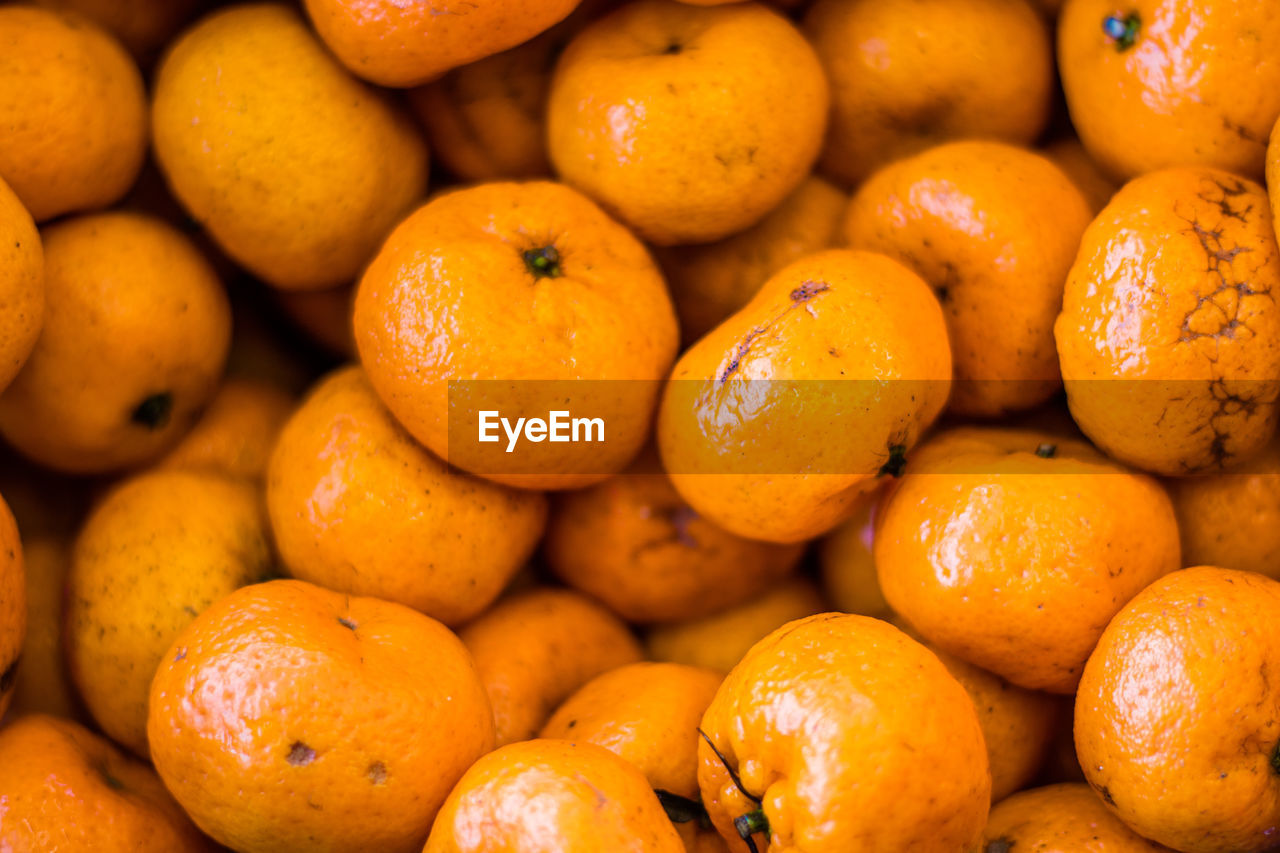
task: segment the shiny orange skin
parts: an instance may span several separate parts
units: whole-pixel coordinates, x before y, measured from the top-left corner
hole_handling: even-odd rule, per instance
[[[178,636],[157,672],[151,688],[148,734],[153,761],[163,781],[199,826],[220,842],[241,851],[296,849],[418,851],[447,792],[475,760],[493,748],[493,722],[475,664],[455,635],[437,621],[397,604],[339,594],[293,579],[245,587],[215,603]]]
[[[755,645],[723,681],[701,723],[708,740],[699,744],[698,782],[710,817],[735,852],[747,849],[732,826],[735,819],[761,807],[770,829],[768,850],[789,853],[835,853],[839,851],[967,851],[975,846],[987,817],[991,784],[982,732],[970,698],[933,653],[886,622],[858,615],[825,613],[786,624]]]
[[[498,746],[532,737],[561,702],[588,680],[604,672],[641,659],[640,647],[626,626],[604,608],[576,592],[550,588],[537,588],[507,597],[458,632],[471,653],[492,706]]]
[[[357,357],[352,326],[352,311],[355,287],[351,285],[322,290],[298,291],[277,291],[277,302],[293,322],[312,340],[331,353],[352,359]]]
[[[1075,701],[1075,745],[1087,779],[1114,813],[1140,834],[1186,853],[1273,850],[1280,827],[1280,683],[1267,675],[1280,649],[1280,583],[1257,574],[1210,567],[1196,567],[1168,575],[1139,594],[1111,621],[1090,658]]]
[[[596,853],[601,850],[622,853],[683,853],[684,846],[641,771],[603,747],[561,740],[539,739],[507,745],[481,758],[465,774],[449,796],[431,832],[423,853]]]
[[[435,454],[457,466],[507,484],[546,489],[583,487],[623,469],[645,442],[660,380],[666,376],[678,345],[675,316],[661,276],[642,243],[579,192],[552,182],[484,184],[439,195],[398,226],[365,272],[356,292],[354,324],[360,359],[374,388],[408,432]],[[504,443],[476,444],[478,410],[545,417],[551,407],[602,418],[609,428],[604,444],[522,444],[514,454],[503,453]],[[542,273],[524,253],[555,251],[555,263]],[[451,390],[451,380],[480,380]],[[565,380],[612,380],[576,383]]]
[[[7,504],[0,496],[0,718],[4,713],[12,699],[27,630],[26,574],[23,549],[17,525]]]
[[[545,526],[547,503],[542,494],[506,488],[450,468],[413,441],[382,405],[359,366],[342,368],[320,381],[285,425],[272,453],[267,481],[267,504],[284,568],[294,577],[345,593],[375,597],[408,605],[451,626],[465,622],[488,607],[533,552]]]
[[[231,476],[260,481],[265,478],[267,463],[278,434],[295,406],[294,397],[272,382],[231,376],[224,382],[192,428],[156,465],[162,467],[219,471]]]
[[[664,393],[656,431],[664,465],[681,496],[699,513],[737,535],[781,543],[798,542],[831,530],[855,510],[859,496],[875,486],[877,474],[896,455],[910,448],[943,408],[951,385],[951,355],[942,311],[928,285],[908,268],[883,255],[851,250],[826,250],[789,264],[769,279],[746,306],[682,354]]]
[[[820,162],[820,171],[844,185],[853,186],[890,161],[912,155],[943,141],[967,138],[997,139],[1016,144],[1030,144],[1048,119],[1053,78],[1052,48],[1045,23],[1026,0],[896,0],[892,4],[866,0],[818,0],[805,15],[804,27],[824,65],[832,90],[831,126]]]
[[[1177,475],[1222,469],[1245,461],[1264,446],[1276,428],[1280,370],[1280,309],[1272,295],[1280,292],[1280,255],[1265,193],[1260,185],[1214,169],[1168,169],[1139,177],[1123,187],[1087,230],[1067,281],[1062,311],[1054,329],[1071,412],[1083,432],[1110,457],[1157,473]]]
[[[1109,812],[1098,795],[1085,784],[1063,783],[1025,790],[997,803],[992,809],[983,838],[983,853],[1009,853],[1023,849],[1046,853],[1157,853],[1168,849],[1137,834]]]
[[[704,8],[663,0],[637,0],[588,26],[570,42],[556,65],[547,107],[548,153],[559,177],[593,198],[651,243],[659,246],[715,241],[755,224],[800,184],[816,160],[826,123],[829,91],[816,55],[797,29],[781,15],[756,1]]]
[[[296,11],[280,3],[255,3],[218,10],[206,16],[173,42],[156,72],[152,110],[155,157],[174,195],[231,258],[267,283],[288,290],[324,289],[345,284],[356,278],[391,229],[426,192],[428,150],[410,115],[382,92],[352,78],[328,52]]]
[[[35,4],[46,8],[76,13],[92,21],[114,35],[136,58],[145,63],[153,58],[158,52],[208,0],[114,0],[35,0]]]
[[[30,215],[6,183],[0,178],[0,304],[5,308],[0,314],[0,394],[22,367],[36,343],[43,323],[45,303],[45,290],[43,282],[44,258],[41,240]]]
[[[950,402],[950,409],[960,415],[997,416],[1043,403],[1061,387],[1052,327],[1061,307],[1063,287],[1082,234],[1092,217],[1086,199],[1069,178],[1046,157],[1000,142],[964,141],[943,144],[884,167],[869,178],[855,193],[841,229],[844,243],[855,248],[883,253],[907,265],[934,287],[946,316],[953,355],[956,382]]]
[[[449,0],[442,7],[422,2],[405,3],[398,0],[305,0],[305,6],[313,25],[329,49],[353,73],[384,87],[413,87],[427,82],[445,72],[526,42],[567,16],[581,0]]]
[[[853,515],[821,540],[817,552],[823,591],[827,599],[835,610],[880,618],[887,618],[893,614],[880,588],[875,566],[873,548],[876,509],[884,488],[864,495]]]
[[[115,39],[83,17],[19,5],[8,5],[0,10],[0,124],[6,131],[0,142],[0,175],[38,223],[66,213],[106,207],[119,200],[134,182],[142,166],[147,144],[146,96],[141,75],[131,57]]]
[[[712,615],[688,621],[652,626],[646,634],[646,649],[648,656],[657,661],[667,661],[727,673],[755,643],[783,624],[829,609],[811,580],[800,576],[779,584],[746,602]]]
[[[681,499],[653,453],[646,453],[624,473],[589,488],[556,496],[544,545],[544,555],[553,572],[567,584],[599,600],[632,624],[694,619],[727,609],[755,596],[792,572],[802,555],[804,546],[767,543],[735,536],[703,518]]]
[[[15,853],[34,853],[52,850],[90,850],[105,853],[194,853],[214,850],[214,846],[195,829],[150,767],[120,751],[108,741],[72,721],[36,714],[23,717],[0,729],[0,761],[6,769],[0,780],[0,848]]]
[[[1073,136],[1055,141],[1047,146],[1040,152],[1055,163],[1076,185],[1088,202],[1093,216],[1101,211],[1119,188],[1119,184],[1101,170],[1078,139]]]
[[[1073,124],[1086,148],[1102,168],[1123,180],[1150,171],[1179,166],[1210,166],[1255,179],[1261,178],[1268,132],[1280,114],[1280,21],[1267,4],[1243,0],[1207,0],[1190,4],[1176,0],[1136,0],[1119,7],[1110,0],[1067,0],[1059,16],[1057,33],[1059,67]],[[1131,47],[1109,36],[1103,24],[1111,15],[1122,19],[1137,16]]]
[[[1023,430],[967,427],[939,433],[920,449],[880,508],[873,551],[881,587],[889,604],[915,629],[940,648],[1023,687],[1065,694],[1074,691],[1084,664],[1108,620],[1147,584],[1181,566],[1178,534],[1172,503],[1158,482],[1109,461],[1084,442]],[[1045,447],[1053,449],[1050,458],[1039,455]]]
[[[668,279],[685,343],[694,342],[748,303],[766,280],[789,263],[835,244],[840,222],[848,203],[848,196],[820,177],[810,175],[756,224],[722,240],[702,245],[668,247],[657,252],[657,257]]]
[[[21,662],[14,685],[12,706],[14,714],[43,713],[62,718],[79,719],[83,714],[74,691],[66,664],[63,637],[63,619],[65,584],[71,561],[71,547],[61,537],[37,534],[26,538],[23,547],[26,580],[25,584],[27,627]]]
[[[69,218],[44,229],[46,309],[43,329],[30,358],[0,399],[0,434],[20,452],[45,466],[72,473],[96,473],[124,469],[152,460],[179,439],[214,393],[226,359],[231,334],[228,299],[215,273],[188,238],[163,221],[139,214],[116,212]]]

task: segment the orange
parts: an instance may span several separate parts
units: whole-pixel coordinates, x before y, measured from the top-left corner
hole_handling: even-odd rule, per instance
[[[803,552],[801,545],[777,545],[738,537],[704,519],[682,500],[660,467],[655,453],[646,452],[628,471],[595,486],[556,497],[544,546],[545,557],[553,572],[567,584],[598,599],[629,622],[677,621],[701,617],[743,603],[793,571]]]
[[[983,839],[983,853],[1013,853],[1023,849],[1047,853],[1156,853],[1167,849],[1136,834],[1107,810],[1099,797],[1084,784],[1064,783],[1023,791],[999,803],[992,808]]]
[[[203,5],[208,5],[208,0],[92,0],[36,0],[36,4],[47,8],[75,12],[94,22],[111,33],[141,61],[148,62]]]
[[[152,109],[156,158],[175,196],[230,257],[266,282],[283,289],[321,289],[347,283],[359,274],[390,229],[426,191],[427,150],[410,116],[384,94],[351,77],[315,37],[297,12],[281,4],[238,5],[206,16],[173,43],[157,71]]]
[[[42,713],[64,718],[80,718],[82,714],[66,664],[63,628],[65,585],[71,559],[70,546],[59,537],[44,535],[28,536],[23,545],[26,582],[25,586],[27,631],[21,660],[13,690],[13,709],[15,714]]]
[[[321,380],[286,424],[272,453],[267,483],[267,503],[283,564],[292,576],[344,593],[372,596],[408,605],[450,625],[467,621],[488,607],[532,553],[545,526],[547,506],[542,494],[512,490],[452,469],[416,444],[384,408],[359,367],[346,367]]]
[[[0,7],[0,126],[6,129],[0,144],[0,179],[6,182],[38,223],[69,212],[105,207],[118,201],[129,189],[141,169],[147,145],[146,96],[141,75],[129,55],[114,38],[82,17],[18,5]]]
[[[162,221],[139,214],[116,212],[67,219],[44,230],[46,309],[43,329],[29,360],[0,399],[0,433],[19,451],[45,466],[74,473],[98,473],[134,466],[154,459],[180,438],[215,392],[230,342],[230,318],[226,294],[212,269],[188,238]]]
[[[291,321],[303,331],[310,340],[318,344],[327,352],[354,360],[356,353],[352,327],[352,307],[355,286],[342,286],[323,290],[291,291],[277,291],[277,301]]]
[[[1088,228],[1067,281],[1062,312],[1054,329],[1071,412],[1083,432],[1108,455],[1140,468],[1171,475],[1221,469],[1248,459],[1270,439],[1277,422],[1276,399],[1280,391],[1280,310],[1272,294],[1280,293],[1280,255],[1265,193],[1260,185],[1214,169],[1165,169],[1127,183]]]
[[[819,853],[842,851],[967,851],[975,846],[987,817],[991,785],[983,736],[974,707],[962,687],[931,652],[886,622],[863,616],[827,613],[786,624],[755,645],[723,682],[702,719],[698,775],[703,801],[713,822],[735,851],[748,849],[738,837],[768,838],[768,850]]]
[[[1090,215],[1086,199],[1062,171],[1038,154],[999,142],[956,142],[941,145],[883,168],[866,181],[855,194],[843,225],[843,239],[851,247],[884,253],[910,267],[934,287],[947,320],[956,372],[951,407],[957,414],[993,416],[1042,404],[1061,387],[1052,327],[1061,307],[1064,283]]]
[[[221,843],[241,851],[296,849],[418,851],[450,788],[476,759],[493,748],[493,723],[476,667],[457,637],[439,623],[402,605],[333,593],[300,581],[286,580],[245,587],[215,603],[182,632],[166,654],[151,687],[148,729],[152,757],[162,780],[198,825]]]
[[[547,109],[548,154],[563,181],[585,192],[656,246],[715,241],[756,223],[801,183],[815,161],[826,124],[828,89],[816,54],[796,28],[781,15],[755,1],[703,8],[665,0],[637,0],[588,26],[569,43],[555,68]]]
[[[896,0],[890,4],[871,0],[817,0],[804,17],[804,27],[824,65],[832,87],[831,126],[821,160],[821,170],[845,185],[855,185],[889,161],[914,154],[943,141],[965,138],[987,138],[1028,145],[1040,132],[1048,118],[1053,77],[1052,50],[1046,25],[1026,0]]]
[[[1177,528],[1171,501],[1156,481],[1110,462],[1085,442],[1030,431],[970,427],[941,432],[920,450],[879,510],[873,552],[881,587],[890,606],[934,645],[1023,687],[1067,694],[1074,690],[1085,662],[1110,618],[1145,585],[1181,566]]]
[[[1280,583],[1255,573],[1200,566],[1168,575],[1136,596],[1108,625],[1086,667],[1076,699],[1075,734],[1077,753],[1089,782],[1115,814],[1141,835],[1186,853],[1273,850],[1280,827],[1280,683],[1268,673],[1280,650]]]
[[[682,354],[664,394],[657,430],[663,463],[680,495],[699,513],[737,535],[777,542],[799,542],[830,530],[854,512],[861,494],[874,488],[878,473],[891,471],[945,405],[953,367],[943,313],[927,284],[908,268],[881,254],[829,249],[791,263],[770,278],[746,306]]]
[[[18,672],[27,629],[26,576],[24,565],[24,553],[17,525],[7,505],[0,496],[0,718],[4,713],[13,698],[13,689]]]
[[[640,647],[625,625],[602,607],[573,591],[544,588],[537,588],[505,598],[458,633],[473,657],[494,712],[498,746],[532,737],[561,702],[584,683],[603,672],[641,659]]]
[[[655,660],[673,662],[727,673],[755,643],[783,624],[828,609],[811,580],[799,577],[778,584],[748,601],[715,614],[701,618],[650,627],[646,637],[647,655]]]
[[[881,591],[876,571],[873,550],[876,509],[883,489],[864,495],[851,517],[823,538],[818,547],[817,554],[824,594],[835,610],[887,619],[892,612]]]
[[[382,86],[409,87],[428,82],[447,70],[471,63],[527,41],[566,17],[578,4],[579,0],[448,0],[439,6],[428,3],[404,3],[399,0],[305,0],[305,7],[319,35],[338,59],[356,74]]]
[[[624,468],[645,442],[660,380],[665,377],[678,347],[676,321],[662,278],[643,245],[587,198],[567,187],[549,182],[486,184],[439,195],[398,226],[363,275],[356,294],[354,324],[360,358],[377,393],[413,437],[451,464],[505,483],[532,488],[568,488],[588,485]],[[494,411],[505,417],[548,417],[550,408],[602,420],[607,430],[601,443],[525,444],[519,453],[505,454],[506,440],[477,444],[479,412]]]
[[[1068,0],[1063,6],[1057,31],[1059,66],[1073,124],[1089,153],[1108,171],[1122,179],[1155,170],[1177,166],[1211,166],[1257,179],[1262,176],[1267,133],[1280,115],[1280,21],[1267,4],[1244,0],[1210,0],[1189,4],[1174,0],[1135,0],[1118,6],[1111,0]]]
[[[29,715],[0,729],[0,764],[6,769],[0,780],[0,848],[17,853],[53,850],[90,850],[105,853],[149,851],[188,853],[213,850],[213,845],[199,834],[149,767],[119,751],[105,739],[72,722],[43,715]]]
[[[449,796],[431,832],[423,853],[599,853],[681,853],[685,849],[641,771],[601,746],[559,740],[541,739],[507,745],[481,758],[465,774]]]
[[[1051,160],[1072,180],[1088,202],[1094,216],[1105,207],[1119,187],[1117,183],[1104,173],[1076,137],[1058,139],[1044,148],[1041,153]]]
[[[260,380],[232,377],[224,382],[190,431],[157,464],[162,467],[220,471],[231,476],[259,481],[265,478],[268,458],[279,431],[295,406],[293,397],[276,384]]]
[[[694,342],[748,303],[768,278],[792,261],[834,245],[840,221],[848,202],[848,196],[818,176],[809,176],[761,220],[752,226],[720,241],[702,245],[668,247],[658,252],[658,259],[668,279],[685,343]]]
[[[5,389],[23,365],[36,343],[43,321],[45,302],[45,290],[43,282],[44,258],[42,245],[31,216],[5,182],[0,178],[0,305],[4,309],[0,314],[0,393]]]

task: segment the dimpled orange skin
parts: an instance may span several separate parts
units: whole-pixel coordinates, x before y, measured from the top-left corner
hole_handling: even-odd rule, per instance
[[[873,556],[874,522],[877,505],[885,489],[881,488],[862,497],[855,512],[848,519],[822,539],[817,549],[823,592],[835,610],[880,618],[888,618],[893,614],[880,589]]]
[[[295,406],[294,397],[275,384],[261,380],[235,377],[226,380],[192,428],[157,464],[162,467],[220,471],[231,476],[259,481],[264,480],[269,457],[279,432]]]
[[[957,378],[949,406],[958,414],[991,417],[1043,403],[1061,387],[1052,327],[1060,310],[1064,284],[1082,234],[1092,217],[1086,199],[1066,175],[1045,157],[1009,144],[977,141],[947,143],[887,166],[870,177],[855,193],[842,226],[843,242],[855,248],[881,252],[909,266],[935,288],[948,323]]]
[[[538,587],[504,599],[458,632],[473,657],[493,709],[498,746],[532,737],[558,705],[582,684],[603,672],[641,659],[640,647],[626,625],[601,606],[573,591]]]
[[[1024,849],[1044,853],[1157,853],[1168,849],[1137,834],[1109,812],[1097,794],[1084,784],[1064,783],[1025,790],[997,803],[992,809],[983,838],[982,853],[1010,853]]]
[[[773,853],[835,853],[839,851],[970,851],[976,844],[988,813],[991,783],[982,731],[969,696],[933,653],[890,624],[865,616],[824,613],[786,624],[755,645],[723,682],[701,722],[709,741],[700,743],[698,776],[703,801],[714,824],[736,852],[747,849],[732,826],[735,819],[762,807],[771,832],[766,848]],[[736,771],[743,790],[730,778],[730,768]]]
[[[656,253],[668,280],[686,344],[694,342],[749,302],[765,281],[782,267],[806,255],[834,245],[841,219],[848,203],[848,196],[821,178],[811,175],[755,225],[720,241],[703,245],[669,247]]]
[[[588,489],[564,493],[555,499],[543,551],[553,572],[567,584],[598,599],[632,624],[696,619],[744,602],[791,573],[803,554],[803,545],[776,545],[735,536],[704,519],[685,503],[662,471],[655,454],[646,453],[626,472]]]
[[[127,52],[115,39],[83,17],[16,5],[0,8],[0,126],[6,130],[0,142],[0,178],[7,182],[37,223],[69,212],[106,207],[124,196],[140,172],[147,146],[146,95],[140,73]]]
[[[43,282],[44,256],[40,238],[30,215],[6,183],[0,177],[0,394],[6,388],[25,362],[37,341],[43,321],[45,302],[45,290]]]
[[[567,183],[589,194],[653,245],[711,242],[757,223],[799,185],[814,164],[826,124],[828,88],[816,55],[797,29],[778,13],[754,1],[714,7],[699,7],[663,0],[638,0],[588,26],[566,47],[553,74],[547,114],[548,151],[557,173]]]
[[[988,138],[1029,145],[1045,125],[1049,112],[1053,74],[1052,50],[1045,22],[1025,0],[902,0],[887,4],[872,0],[817,0],[804,17],[804,29],[821,58],[832,87],[831,126],[820,162],[822,172],[845,185],[853,186],[893,159],[913,155],[938,143],[960,138]]]
[[[455,635],[437,621],[395,603],[338,594],[294,579],[247,586],[215,603],[182,632],[166,654],[152,684],[148,728],[152,759],[167,787],[200,827],[221,843],[245,852],[291,849],[417,851],[445,797],[467,767],[493,747],[493,721],[474,663]]]
[[[812,581],[801,576],[783,582],[748,601],[715,614],[698,619],[653,626],[648,631],[645,640],[647,656],[655,660],[672,662],[727,673],[755,643],[783,624],[829,609]]]
[[[475,762],[450,794],[432,830],[423,853],[596,853],[601,850],[622,853],[684,853],[685,848],[641,771],[603,747],[561,740],[537,739],[505,746]]]
[[[1086,148],[1104,169],[1120,179],[1174,166],[1211,166],[1256,179],[1262,176],[1267,135],[1280,113],[1280,21],[1267,4],[1243,0],[1211,0],[1191,4],[1176,0],[1136,0],[1118,5],[1111,0],[1067,0],[1058,19],[1058,62],[1072,122]],[[1136,15],[1131,47],[1110,36],[1103,26],[1112,15],[1123,21]]]
[[[61,537],[36,534],[22,544],[25,564],[27,627],[21,662],[14,687],[12,708],[15,714],[44,713],[63,718],[78,719],[83,716],[65,662],[63,635],[63,612],[65,583],[71,560],[70,547]]]
[[[105,853],[133,853],[137,851],[167,851],[189,853],[212,851],[214,846],[196,830],[148,765],[125,754],[104,738],[71,721],[39,714],[22,717],[0,730],[0,761],[6,769],[0,784],[0,848],[18,853],[52,850],[90,850]]]
[[[346,367],[321,380],[285,426],[272,454],[267,485],[267,502],[282,562],[292,576],[341,592],[372,596],[408,605],[452,626],[483,612],[533,552],[545,526],[547,503],[542,494],[511,489],[453,470],[416,444],[383,406],[359,367]]]
[[[155,55],[198,10],[207,0],[102,0],[36,0],[35,4],[46,8],[77,13],[93,21],[114,35],[136,57],[145,63]]]
[[[652,410],[677,349],[678,328],[665,284],[644,245],[587,198],[565,186],[550,182],[484,184],[443,194],[415,212],[393,232],[360,281],[355,300],[354,325],[360,359],[375,390],[410,434],[443,460],[501,482],[536,489],[580,488],[624,468],[647,440]],[[483,398],[477,409],[546,417],[548,406],[603,419],[608,428],[605,444],[525,444],[509,456],[495,443],[497,463],[472,452],[476,416],[466,417],[469,394]],[[450,453],[451,420],[467,443]],[[461,402],[451,399],[452,380],[481,380],[456,389]],[[499,384],[482,380],[509,380],[509,391],[487,390]],[[547,271],[534,266],[533,254],[541,254]],[[504,405],[482,402],[492,392]],[[564,380],[629,380],[574,383]]]
[[[665,390],[656,430],[664,466],[684,499],[702,515],[737,535],[780,543],[799,542],[832,529],[856,510],[859,495],[874,488],[877,473],[896,455],[908,450],[944,407],[951,383],[952,362],[943,314],[929,286],[908,268],[885,256],[861,251],[827,250],[789,264],[764,283],[750,303],[684,352]]]
[[[134,466],[154,459],[179,439],[214,393],[226,359],[231,335],[228,299],[213,269],[188,238],[163,221],[139,214],[115,212],[66,219],[44,230],[46,308],[42,334],[23,369],[0,397],[0,434],[23,454],[45,466],[72,473],[100,473]]]
[[[1120,185],[1102,171],[1077,138],[1071,137],[1057,140],[1044,148],[1041,153],[1056,164],[1075,184],[1089,203],[1091,212],[1094,216],[1103,209],[1118,189]]]
[[[23,548],[17,525],[7,505],[0,496],[0,718],[4,713],[12,700],[15,680],[18,674],[27,628],[26,577]]]
[[[1075,702],[1075,745],[1088,781],[1117,815],[1139,834],[1186,853],[1272,850],[1280,828],[1280,683],[1267,675],[1280,647],[1280,583],[1254,573],[1198,566],[1175,573],[1148,587],[1111,621],[1090,658]]]
[[[1269,441],[1276,427],[1280,369],[1280,256],[1265,193],[1260,185],[1217,170],[1170,169],[1148,174],[1126,184],[1087,229],[1067,281],[1062,312],[1054,328],[1071,413],[1082,431],[1109,456],[1143,469],[1171,476],[1216,470],[1246,461]]]
[[[172,43],[156,74],[152,110],[155,155],[174,195],[232,259],[263,280],[281,289],[321,289],[347,283],[357,276],[391,229],[426,192],[427,149],[411,117],[385,94],[354,79],[331,57],[296,11],[279,4],[249,4],[217,11],[203,18]]]

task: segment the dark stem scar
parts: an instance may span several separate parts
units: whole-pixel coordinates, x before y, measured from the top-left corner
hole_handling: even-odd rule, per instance
[[[316,751],[301,741],[295,741],[291,746],[286,759],[290,765],[297,766],[305,766],[311,763],[316,757]]]
[[[173,398],[170,392],[160,392],[148,396],[137,405],[130,414],[130,420],[135,424],[154,430],[162,429],[169,423],[173,406]]]
[[[370,764],[367,769],[366,774],[373,785],[381,785],[385,784],[388,774],[385,764],[379,760]]]
[[[345,617],[339,617],[337,621],[344,627],[348,628],[350,630],[355,631],[358,626],[356,622]]]
[[[1099,789],[1099,793],[1106,804],[1114,806],[1115,805],[1115,801],[1107,786],[1103,786]]]
[[[1056,455],[1057,449],[1056,444],[1050,443],[1043,443],[1038,445],[1035,451],[1035,455],[1042,458],[1052,458]]]
[[[113,790],[120,791],[125,789],[124,783],[117,777],[111,773],[104,763],[97,767],[99,774],[107,786]]]
[[[882,465],[878,472],[878,475],[888,475],[896,478],[901,476],[905,468],[906,462],[906,451],[907,449],[905,444],[895,444],[889,446],[888,450],[889,454],[888,460]]]
[[[528,269],[533,275],[535,279],[546,278],[556,278],[562,276],[561,258],[557,249],[552,244],[539,248],[522,251],[522,258]]]
[[[1129,49],[1135,44],[1141,28],[1141,20],[1137,11],[1131,11],[1123,15],[1117,13],[1110,15],[1103,20],[1102,27],[1105,34],[1115,45],[1116,49],[1121,52]]]
[[[763,325],[752,328],[736,347],[732,358],[716,378],[717,385],[722,384],[736,371],[756,340],[767,333],[793,310],[800,306],[807,305],[820,295],[830,291],[830,285],[825,282],[806,280],[790,292],[788,306]]]
[[[1014,841],[1004,838],[998,838],[989,842],[984,849],[984,853],[1010,853],[1014,846]]]

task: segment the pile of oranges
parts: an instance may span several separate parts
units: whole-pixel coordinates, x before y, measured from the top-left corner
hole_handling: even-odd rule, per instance
[[[493,853],[1099,853],[1280,851],[1280,9],[1270,0],[404,0],[32,0],[0,4],[0,851]]]

